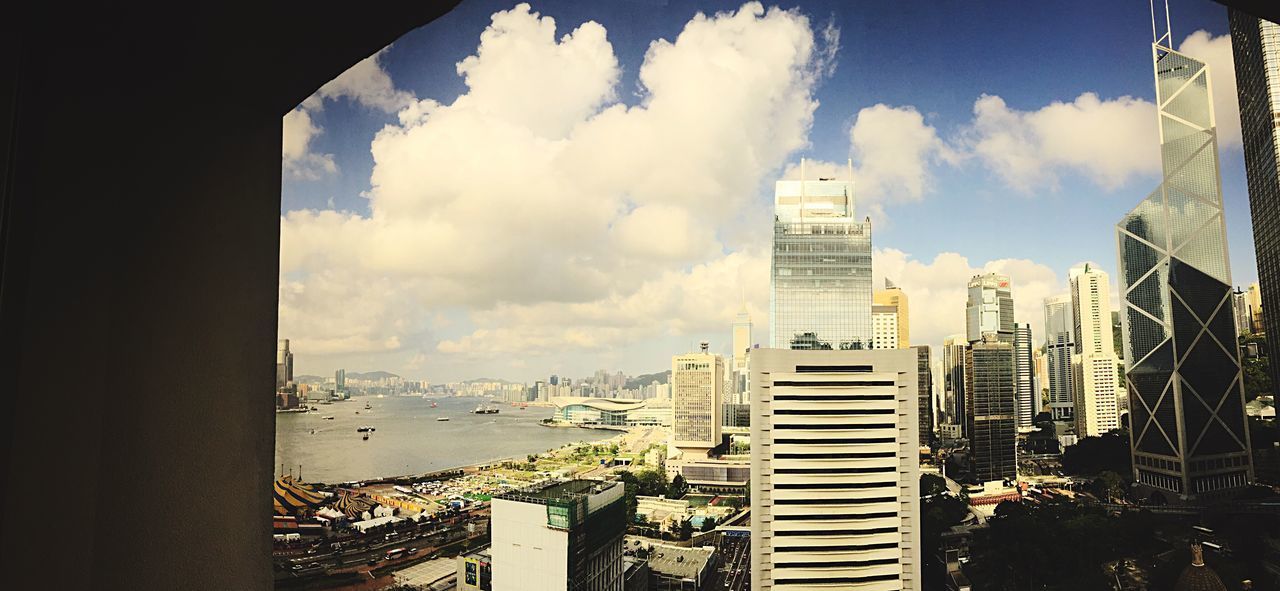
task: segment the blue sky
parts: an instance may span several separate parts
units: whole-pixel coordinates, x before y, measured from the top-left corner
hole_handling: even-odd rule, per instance
[[[671,356],[703,338],[722,344],[744,292],[757,325],[755,341],[767,341],[767,259],[758,256],[770,233],[766,217],[774,181],[801,158],[838,164],[854,156],[860,208],[876,223],[877,275],[889,275],[913,296],[913,341],[937,344],[964,324],[955,300],[966,275],[994,268],[1012,275],[1020,320],[1040,330],[1039,300],[1063,288],[1067,267],[1087,259],[1115,271],[1114,222],[1159,183],[1148,156],[1158,140],[1131,130],[1154,129],[1154,116],[1144,119],[1142,101],[1152,101],[1151,16],[1142,1],[1058,3],[944,1],[925,3],[818,2],[783,3],[784,17],[729,18],[746,10],[739,2],[534,2],[530,11],[554,20],[556,42],[585,23],[597,22],[601,39],[578,38],[577,52],[610,53],[617,66],[572,55],[546,72],[503,69],[519,55],[509,50],[478,51],[494,14],[513,11],[502,37],[518,48],[542,20],[508,2],[474,1],[399,39],[390,48],[320,91],[286,119],[286,151],[291,132],[304,138],[285,159],[281,336],[295,339],[300,372],[329,372],[335,367],[387,370],[440,382],[483,375],[529,380],[550,373],[585,376],[600,367],[638,373],[663,369]],[[658,181],[604,179],[592,185],[617,198],[571,226],[495,222],[516,259],[541,244],[552,244],[545,257],[495,272],[456,290],[440,285],[474,275],[442,269],[449,247],[372,236],[441,236],[439,204],[467,197],[468,188],[429,190],[441,176],[409,161],[425,149],[411,138],[462,137],[443,158],[460,158],[450,170],[474,165],[476,184],[501,183],[528,157],[469,140],[462,122],[488,130],[485,113],[535,129],[562,115],[566,124],[536,132],[567,153],[604,110],[651,110],[650,125],[665,95],[706,99],[711,120],[720,96],[729,109],[761,116],[736,125],[767,129],[746,140],[722,121],[691,132],[677,143],[694,171],[727,166],[714,141],[759,141],[739,153],[762,168],[741,182],[724,169],[699,182],[744,193],[726,198],[644,196]],[[1241,151],[1219,108],[1221,167],[1234,280],[1244,286],[1256,279]],[[678,70],[698,52],[751,51],[768,43],[800,48],[796,63],[760,74],[759,86],[696,87],[704,73],[686,76]],[[1195,31],[1205,31],[1185,49],[1202,51],[1218,86],[1231,79],[1225,8],[1211,1],[1170,2],[1175,47]],[[627,246],[623,218],[648,204],[663,231],[680,232],[682,219],[712,230],[675,237],[648,231],[646,248]],[[656,89],[639,81],[650,45],[661,38],[669,41],[671,59],[653,67]],[[1011,174],[1001,163],[1027,159],[1046,174]],[[1098,145],[1070,135],[1086,127],[1116,134]],[[762,105],[721,92],[773,93],[783,98]],[[635,126],[616,126],[618,142],[649,142]],[[697,13],[704,13],[705,37],[679,37]],[[421,119],[405,118],[405,110],[424,98],[436,101]],[[1000,147],[1006,125],[1031,144]],[[1036,144],[1070,136],[1074,152]],[[975,102],[985,95],[1003,102],[985,102],[985,118],[975,118]],[[470,86],[457,68],[475,55]],[[581,107],[565,113],[543,97]],[[864,129],[862,144],[851,141],[851,128]],[[544,184],[577,183],[548,174]],[[792,109],[816,104],[809,118]],[[1084,93],[1096,94],[1096,103],[1076,101]],[[885,168],[870,164],[881,149]]]

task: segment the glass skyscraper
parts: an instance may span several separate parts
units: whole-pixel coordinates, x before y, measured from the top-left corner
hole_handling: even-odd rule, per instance
[[[1164,182],[1117,224],[1120,284],[1125,302],[1123,320],[1134,476],[1139,483],[1186,499],[1241,487],[1251,481],[1253,472],[1246,421],[1240,363],[1230,298],[1232,285],[1226,249],[1215,127],[1211,102],[1210,74],[1205,64],[1158,44],[1152,44]]]
[[[1014,322],[1013,303],[1010,287],[1010,279],[1006,276],[994,273],[990,273],[973,277],[968,284],[968,299],[966,305],[966,335],[969,343],[983,341],[983,334],[994,333],[1000,341],[1012,343],[1014,338]]]
[[[1072,364],[1072,359],[1074,348],[1074,322],[1071,296],[1067,294],[1046,298],[1044,306],[1045,310],[1045,354],[1047,358],[1048,403],[1054,420],[1062,420],[1074,417],[1074,394]]]
[[[1261,317],[1264,323],[1273,318],[1280,318],[1280,173],[1280,29],[1280,25],[1229,8],[1230,24],[1237,90],[1240,108],[1243,144],[1261,297]],[[1267,340],[1269,358],[1276,361],[1270,364],[1272,384],[1280,384],[1280,338],[1274,336]],[[1250,326],[1252,331],[1266,328]]]
[[[772,260],[772,283],[770,307],[770,340],[773,348],[851,350],[872,348],[871,225],[869,219],[859,222],[854,217],[853,182],[823,178],[818,180],[778,181],[775,188],[775,220]]]

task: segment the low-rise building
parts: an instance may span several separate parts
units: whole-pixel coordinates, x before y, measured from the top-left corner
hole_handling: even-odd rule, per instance
[[[576,425],[623,426],[671,426],[672,416],[672,409],[670,401],[657,399],[637,400],[602,398],[568,397],[557,397],[550,400],[555,408],[554,418],[557,422]]]

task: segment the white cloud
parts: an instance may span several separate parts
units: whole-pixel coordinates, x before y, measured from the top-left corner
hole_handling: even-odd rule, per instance
[[[1218,130],[1219,146],[1223,148],[1239,148],[1242,142],[1239,109],[1234,62],[1230,34],[1214,37],[1205,30],[1198,30],[1190,35],[1177,47],[1178,51],[1206,63],[1210,72],[1215,119]]]
[[[310,151],[310,143],[314,137],[323,131],[315,124],[306,110],[299,108],[288,113],[283,119],[282,164],[283,171],[287,176],[297,179],[315,179],[327,174],[332,174],[338,170],[331,154],[316,154]]]
[[[300,351],[313,339],[337,351],[345,338],[357,349],[385,345],[394,336],[403,348],[430,348],[434,343],[422,339],[440,308],[470,310],[470,333],[440,340],[437,353],[472,357],[522,351],[608,348],[653,334],[668,335],[729,325],[738,308],[740,287],[756,302],[767,302],[768,263],[756,246],[770,239],[767,226],[729,252],[718,237],[747,208],[764,180],[773,178],[794,151],[806,145],[815,107],[813,87],[831,66],[833,48],[817,40],[806,16],[749,2],[736,11],[693,17],[674,41],[653,41],[638,72],[643,95],[635,107],[616,103],[618,67],[603,26],[588,22],[557,39],[554,21],[523,6],[495,14],[475,53],[457,66],[469,89],[450,105],[423,100],[405,103],[395,123],[374,138],[369,216],[329,211],[293,211],[282,218],[281,273],[308,294],[316,277],[339,277],[352,285],[389,286],[363,289],[354,302],[369,329],[354,321],[330,335],[320,326],[296,326],[306,318],[321,318],[326,311],[315,299],[282,295],[281,332],[299,340]],[[398,310],[405,327],[390,323],[383,310]],[[839,36],[830,28],[821,38],[831,43]],[[764,306],[752,304],[759,319]]]
[[[319,98],[333,100],[348,98],[366,107],[380,110],[389,113],[394,113],[416,101],[413,93],[396,89],[389,74],[384,70],[380,62],[381,58],[386,53],[386,48],[362,60],[320,88],[315,95]],[[313,100],[310,105],[318,105]]]
[[[1158,136],[1154,106],[1151,102],[1130,97],[1103,100],[1093,93],[1084,93],[1071,102],[1056,102],[1034,111],[1022,111],[1010,108],[1000,96],[984,95],[975,102],[973,124],[963,135],[967,148],[998,178],[1010,187],[1024,193],[1058,189],[1062,175],[1080,176],[1107,190],[1117,189],[1136,175],[1159,173],[1160,167]]]
[[[960,157],[957,152],[941,140],[933,127],[925,123],[923,116],[912,106],[892,107],[883,104],[861,109],[850,131],[851,152],[858,167],[856,177],[862,195],[874,201],[918,201],[926,193],[932,180],[929,168],[931,164],[941,162],[956,164]]]
[[[973,276],[990,272],[1005,274],[1010,277],[1016,322],[1030,324],[1034,343],[1043,339],[1043,299],[1066,290],[1064,280],[1051,267],[1028,259],[999,259],[975,265],[962,255],[952,252],[939,253],[929,262],[919,260],[904,252],[894,249],[876,249],[873,253],[873,279],[876,285],[882,285],[886,276],[907,294],[912,333],[910,337],[913,344],[941,344],[947,336],[965,333],[965,308],[967,297],[967,283]]]

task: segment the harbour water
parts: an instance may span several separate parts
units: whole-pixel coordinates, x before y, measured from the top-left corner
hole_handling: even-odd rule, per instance
[[[571,442],[604,440],[618,434],[611,431],[542,427],[538,422],[552,415],[552,408],[531,407],[524,410],[496,402],[500,414],[478,415],[470,412],[489,400],[476,398],[356,397],[349,400],[326,405],[316,404],[318,411],[305,413],[277,413],[276,418],[275,467],[276,476],[292,471],[296,475],[301,464],[302,477],[307,481],[331,483],[419,473],[475,464],[497,459],[539,453]],[[375,428],[367,441],[356,428],[367,425]],[[437,421],[438,417],[448,417],[450,421]],[[430,408],[433,401],[438,403],[438,408]]]

